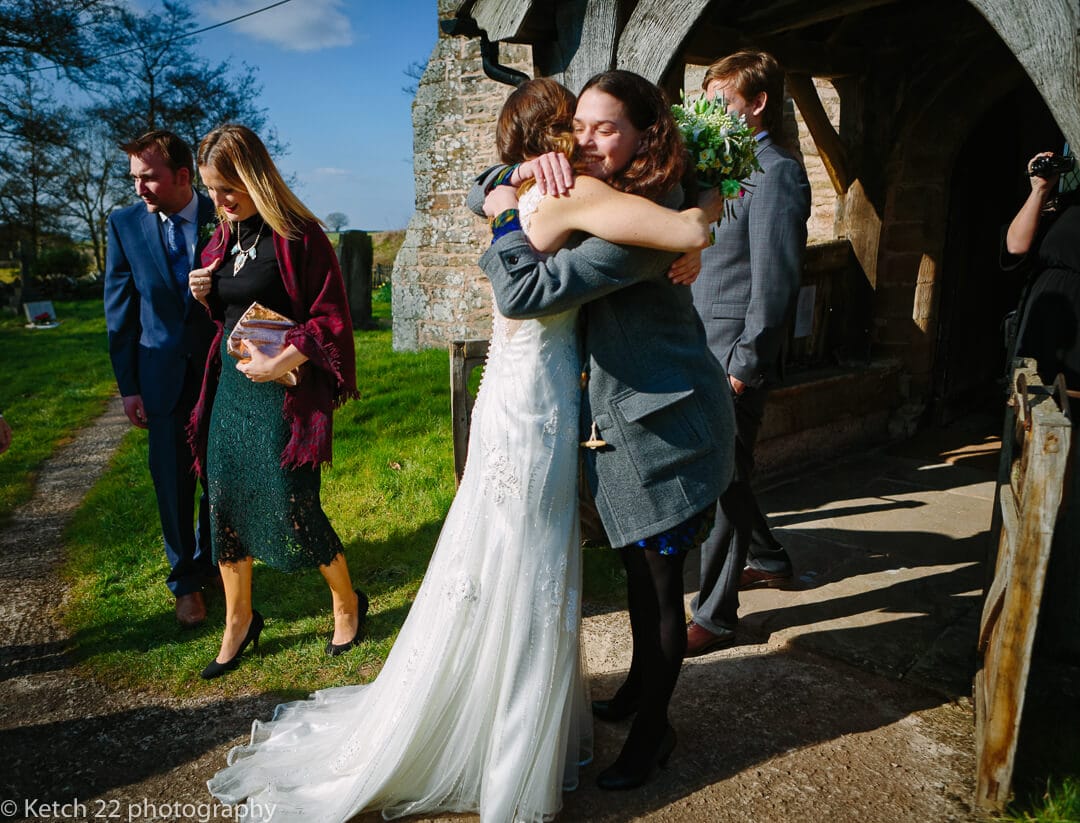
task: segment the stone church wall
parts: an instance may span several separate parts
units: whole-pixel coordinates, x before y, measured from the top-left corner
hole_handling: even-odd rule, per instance
[[[478,40],[440,34],[418,87],[413,107],[416,208],[393,269],[393,345],[396,351],[440,347],[455,339],[486,338],[490,333],[491,309],[490,289],[476,262],[489,241],[487,224],[464,207],[464,200],[476,173],[495,161],[494,126],[499,108],[511,89],[484,76]],[[834,239],[835,194],[804,121],[789,101],[786,128],[796,131],[813,190],[813,207],[809,228],[809,243]],[[533,75],[529,46],[501,45],[500,62]],[[818,80],[818,92],[835,125],[838,121],[839,99],[830,83]],[[701,67],[688,67],[686,88],[699,88]],[[440,0],[440,16],[445,16],[447,1]]]
[[[490,289],[476,262],[489,239],[487,223],[467,210],[463,202],[476,174],[495,161],[494,125],[499,108],[511,89],[487,78],[483,72],[478,40],[440,34],[417,90],[413,107],[416,208],[394,266],[392,283],[393,345],[396,350],[413,350],[445,346],[450,339],[487,338],[491,328]],[[501,46],[500,62],[531,74],[531,49],[527,46]],[[445,16],[446,0],[440,0],[440,17]]]

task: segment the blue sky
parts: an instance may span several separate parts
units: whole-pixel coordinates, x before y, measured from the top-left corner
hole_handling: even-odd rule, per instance
[[[201,35],[196,49],[215,64],[227,56],[255,67],[263,88],[257,103],[267,110],[268,120],[289,152],[275,159],[284,174],[294,176],[297,193],[320,218],[336,210],[350,217],[348,228],[374,230],[405,228],[414,208],[411,107],[412,97],[401,89],[416,83],[404,73],[411,63],[426,61],[436,41],[438,24],[436,0],[292,0],[286,4]],[[193,0],[201,27],[270,5],[273,0]]]

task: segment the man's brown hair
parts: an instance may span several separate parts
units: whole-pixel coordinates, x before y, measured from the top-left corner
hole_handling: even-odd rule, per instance
[[[120,145],[121,149],[129,156],[138,156],[150,149],[154,149],[174,173],[178,172],[181,168],[187,169],[192,180],[195,174],[193,154],[190,147],[181,139],[173,133],[163,130],[155,130],[146,133],[132,141]]]
[[[766,93],[766,104],[762,116],[762,128],[770,133],[775,142],[782,138],[783,103],[784,95],[784,71],[776,59],[765,51],[743,50],[726,56],[709,66],[702,81],[702,89],[706,91],[710,83],[718,80],[727,85],[732,85],[737,92],[749,102],[762,92]]]

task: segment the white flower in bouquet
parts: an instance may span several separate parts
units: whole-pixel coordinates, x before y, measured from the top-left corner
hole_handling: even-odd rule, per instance
[[[703,96],[688,102],[683,93],[683,102],[672,106],[672,112],[692,158],[700,186],[707,188],[718,188],[725,199],[729,200],[742,196],[747,187],[746,180],[752,172],[761,170],[756,154],[756,141],[752,130],[741,115],[728,112],[723,98],[709,100]]]

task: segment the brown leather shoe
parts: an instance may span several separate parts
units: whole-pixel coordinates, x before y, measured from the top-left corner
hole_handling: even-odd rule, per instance
[[[696,657],[734,644],[736,634],[734,630],[724,630],[719,634],[714,633],[691,621],[687,626],[687,642],[686,657]]]
[[[207,613],[203,596],[201,592],[194,592],[177,596],[175,607],[176,617],[181,626],[185,628],[194,628],[205,621]]]
[[[792,584],[792,572],[783,573],[764,571],[747,566],[743,569],[739,580],[738,589],[743,590],[757,588],[786,588]]]

